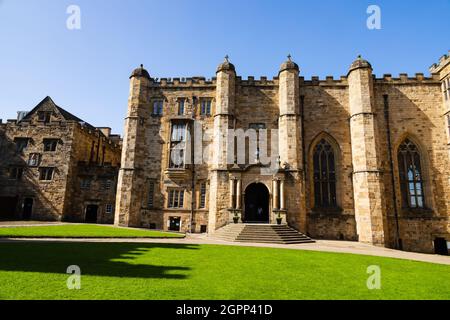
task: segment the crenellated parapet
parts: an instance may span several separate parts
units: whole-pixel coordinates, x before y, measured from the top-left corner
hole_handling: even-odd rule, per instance
[[[448,53],[449,54],[445,54],[440,58],[439,62],[435,63],[431,66],[430,66],[429,70],[431,74],[437,73],[437,74],[441,73],[441,71],[449,65],[450,65],[450,49]]]

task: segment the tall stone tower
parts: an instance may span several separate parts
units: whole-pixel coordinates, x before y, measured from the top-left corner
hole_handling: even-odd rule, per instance
[[[231,193],[228,173],[227,170],[227,152],[228,147],[227,130],[229,129],[234,117],[236,82],[236,73],[234,65],[230,63],[227,56],[224,62],[218,66],[216,74],[216,98],[214,120],[213,149],[213,155],[212,168],[210,174],[210,194],[209,217],[209,231],[212,232],[217,228],[227,223],[228,217],[228,212],[225,203],[222,198],[226,194]]]
[[[306,232],[306,221],[303,164],[302,160],[303,156],[302,143],[302,124],[300,110],[299,106],[300,102],[299,87],[299,68],[297,64],[291,60],[289,55],[288,60],[281,65],[279,73],[279,105],[278,134],[279,136],[278,149],[281,165],[292,178],[295,184],[299,186],[297,195],[288,197],[292,203],[290,205],[294,212],[290,212],[288,216],[290,224],[297,225],[302,232]]]
[[[386,212],[384,187],[382,181],[382,172],[380,168],[380,153],[377,147],[378,132],[376,126],[372,69],[370,63],[360,57],[350,65],[348,77],[349,89],[350,123],[352,155],[355,214],[359,241],[379,245],[385,245],[387,232]]]
[[[115,225],[126,226],[140,227],[140,213],[143,187],[144,183],[143,173],[145,158],[145,122],[146,114],[150,109],[149,92],[151,81],[150,75],[142,66],[134,70],[130,78],[130,91],[129,95],[127,116],[125,120],[125,128],[122,151],[121,166],[118,179],[118,187],[116,199],[116,208]]]

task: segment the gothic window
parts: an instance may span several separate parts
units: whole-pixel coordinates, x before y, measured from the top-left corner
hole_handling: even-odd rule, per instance
[[[403,207],[412,208],[425,208],[424,198],[423,181],[420,154],[416,145],[407,138],[399,147],[398,156],[398,160],[400,179],[402,199],[402,203]]]
[[[336,168],[334,151],[331,145],[323,138],[316,146],[314,150],[313,160],[314,172],[314,184],[315,206],[318,208],[328,208],[337,206],[336,185]]]
[[[175,169],[184,168],[185,161],[184,156],[185,158],[186,137],[187,125],[185,122],[174,122],[172,125],[171,141],[170,150],[170,163],[169,168]]]

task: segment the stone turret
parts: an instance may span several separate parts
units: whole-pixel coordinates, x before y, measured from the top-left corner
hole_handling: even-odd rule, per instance
[[[291,60],[289,55],[288,60],[281,65],[279,73],[279,152],[281,164],[286,165],[292,170],[301,169],[302,163],[300,160],[302,157],[302,151],[301,147],[302,143],[301,130],[301,116],[299,113],[299,68],[297,64]]]
[[[348,75],[349,91],[350,121],[352,154],[355,213],[359,241],[379,245],[384,245],[386,241],[387,229],[385,206],[385,196],[380,167],[380,153],[377,148],[378,134],[376,120],[372,70],[370,63],[360,57],[351,64]]]
[[[208,227],[210,232],[214,232],[219,227],[228,220],[228,213],[226,205],[218,201],[219,195],[225,192],[233,192],[229,189],[228,174],[226,171],[227,166],[227,158],[228,146],[227,131],[230,127],[234,118],[236,82],[236,73],[234,65],[230,62],[227,55],[225,61],[218,66],[216,74],[216,95],[214,119],[213,155],[212,168],[210,175],[210,192],[209,221]]]
[[[142,65],[133,71],[130,77],[130,91],[129,95],[127,116],[125,120],[125,128],[122,151],[121,166],[118,179],[118,187],[116,201],[116,208],[115,225],[126,226],[140,227],[141,192],[144,183],[142,172],[145,160],[145,122],[146,112],[150,109],[149,94],[149,90],[152,80],[147,70]]]
[[[279,160],[282,168],[286,169],[300,187],[296,196],[291,204],[291,210],[288,214],[290,224],[298,227],[301,231],[306,232],[306,219],[304,203],[305,203],[304,182],[302,155],[302,124],[300,111],[299,76],[299,68],[297,64],[293,62],[289,54],[288,60],[281,65],[279,73],[279,108],[278,131],[278,144]],[[282,196],[275,194],[275,198]],[[283,197],[289,197],[289,195],[283,195]]]

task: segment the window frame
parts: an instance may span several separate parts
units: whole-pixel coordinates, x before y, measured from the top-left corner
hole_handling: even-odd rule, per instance
[[[24,174],[24,170],[25,171],[23,167],[16,166],[10,168],[9,173],[8,179],[11,180],[19,181],[22,180]]]
[[[105,213],[108,214],[112,214],[113,212],[113,205],[111,204],[106,204],[105,207]]]
[[[23,153],[28,147],[31,139],[27,137],[15,137],[14,140],[14,142],[16,146],[16,152],[19,153]]]
[[[58,144],[59,140],[54,138],[44,138],[43,141],[43,151],[46,152],[56,152],[58,148]],[[50,146],[50,148],[47,147]]]
[[[181,116],[185,115],[185,108],[186,102],[186,98],[179,98],[178,101],[178,109],[177,113],[180,117]]]
[[[167,190],[167,208],[172,209],[183,209],[184,207],[185,190],[183,189],[175,188],[171,188]]]
[[[401,205],[403,209],[414,210],[427,209],[427,203],[425,187],[424,170],[424,161],[418,145],[414,141],[409,138],[405,138],[400,144],[397,151],[397,168],[399,176],[399,183],[401,199]],[[412,169],[413,172],[409,171]]]
[[[39,181],[53,181],[54,179],[55,171],[55,167],[40,167],[39,170]],[[50,179],[48,176],[48,172],[50,169]],[[45,171],[45,176],[43,179],[43,174]]]
[[[206,182],[202,182],[200,185],[199,203],[199,209],[205,209],[206,207],[206,202],[207,188],[207,184]]]
[[[335,210],[339,209],[338,186],[338,162],[337,153],[331,141],[325,137],[321,137],[314,145],[312,152],[312,158],[311,162],[312,168],[311,172],[312,176],[312,190],[314,209],[322,209]]]
[[[200,115],[203,116],[211,116],[212,110],[212,98],[202,98],[200,102]]]
[[[149,208],[153,208],[155,207],[154,203],[155,197],[155,188],[156,184],[155,181],[151,180],[148,183],[147,201],[147,207]]]
[[[187,145],[188,125],[188,121],[173,121],[171,124],[170,136],[169,155],[169,163],[168,165],[169,169],[185,169],[186,165],[186,151]],[[177,164],[172,160],[172,155],[174,151],[180,152],[180,156],[182,163]]]
[[[152,103],[152,116],[159,116],[159,117],[163,116],[164,112],[164,99],[154,99]]]

